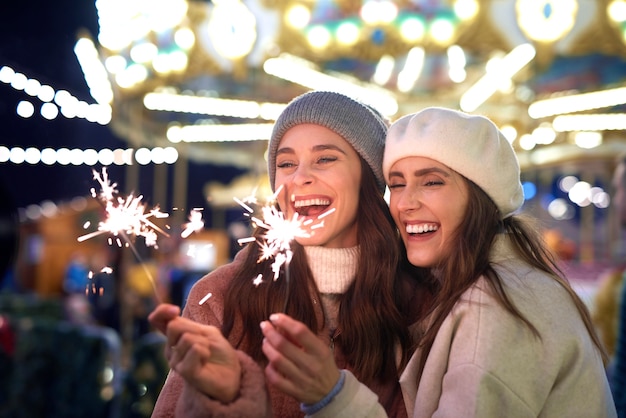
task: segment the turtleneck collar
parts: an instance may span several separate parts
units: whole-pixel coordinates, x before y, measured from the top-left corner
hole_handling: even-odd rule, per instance
[[[352,283],[355,277],[359,252],[359,246],[348,248],[329,248],[317,246],[308,246],[304,247],[314,279],[320,293],[325,294],[343,294]]]

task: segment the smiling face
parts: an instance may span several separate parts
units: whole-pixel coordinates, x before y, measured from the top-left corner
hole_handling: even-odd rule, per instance
[[[469,199],[469,193],[467,183],[463,177],[446,166],[431,159],[423,157],[408,157],[396,161],[391,167],[389,175],[390,203],[390,210],[406,247],[408,260],[415,266],[428,268],[433,267],[445,259],[454,242],[455,235],[465,215]]]
[[[296,239],[299,244],[310,246],[322,246],[336,248],[345,248],[357,245],[357,224],[356,220],[359,203],[359,194],[361,179],[361,162],[358,154],[350,144],[339,135],[324,127],[312,124],[302,124],[289,129],[281,140],[276,153],[276,169],[275,190],[282,186],[278,199],[281,208],[285,213],[286,218],[291,219],[296,212],[304,218],[305,228],[312,237]],[[309,228],[322,222],[323,226],[319,228]],[[330,213],[322,219],[317,218],[324,213]]]

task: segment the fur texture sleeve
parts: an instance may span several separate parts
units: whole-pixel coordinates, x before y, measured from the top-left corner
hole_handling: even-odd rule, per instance
[[[225,404],[215,400],[199,392],[189,385],[184,385],[181,395],[176,408],[176,416],[191,418],[199,417],[226,418],[244,417],[249,418],[272,418],[272,413],[262,368],[243,352],[239,351],[237,353],[242,366],[242,378],[239,396],[231,403]]]

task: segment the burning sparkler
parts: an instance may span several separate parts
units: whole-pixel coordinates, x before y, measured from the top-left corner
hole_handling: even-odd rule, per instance
[[[302,227],[303,221],[296,212],[291,220],[285,218],[284,214],[271,204],[280,192],[282,188],[281,186],[261,209],[263,215],[262,219],[254,216],[251,217],[252,221],[258,226],[268,230],[263,236],[263,242],[259,242],[261,249],[261,253],[257,262],[274,258],[272,265],[272,270],[274,273],[274,281],[278,279],[281,267],[285,264],[285,273],[288,277],[288,264],[292,257],[291,243],[295,238],[302,237],[311,237]],[[255,211],[245,203],[252,203],[250,197],[243,200],[233,199],[251,214]],[[241,244],[256,241],[255,237],[250,237],[237,240]],[[254,284],[258,283],[257,277]]]
[[[293,255],[291,248],[291,242],[297,238],[307,238],[311,236],[302,226],[309,225],[314,221],[310,219],[306,220],[296,212],[291,219],[285,218],[284,212],[277,209],[273,204],[282,189],[281,185],[268,200],[267,204],[261,208],[262,218],[251,216],[251,220],[258,226],[266,230],[262,237],[262,241],[258,241],[261,250],[257,263],[271,258],[275,259],[271,266],[274,273],[273,281],[277,280],[283,267],[288,290],[289,288],[289,263]],[[249,216],[255,212],[249,204],[256,204],[256,198],[251,196],[241,200],[236,198],[233,199],[246,210]],[[237,240],[240,245],[258,240],[254,237],[247,237]],[[252,282],[257,288],[263,281],[259,274]],[[318,216],[321,219],[333,212],[334,208]],[[323,226],[323,221],[318,224],[310,225],[311,230]],[[285,308],[288,300],[288,293],[285,302]]]
[[[104,205],[106,216],[105,220],[99,222],[97,231],[79,237],[77,241],[81,242],[101,234],[109,233],[116,237],[122,236],[128,247],[131,243],[127,236],[144,237],[146,245],[157,247],[157,232],[169,237],[166,232],[153,223],[149,218],[166,218],[170,215],[160,211],[158,206],[146,212],[146,205],[142,202],[143,196],[140,195],[136,197],[131,194],[126,198],[118,196],[117,185],[109,180],[106,168],[102,169],[102,175],[93,170],[94,179],[98,181],[101,187],[101,191],[98,195],[92,187],[91,193],[94,198],[98,197]]]
[[[102,168],[102,175],[94,170],[93,177],[102,186],[99,194],[92,188],[91,193],[94,198],[99,198],[104,207],[106,215],[105,219],[99,222],[97,230],[79,237],[77,241],[81,242],[102,234],[108,233],[115,237],[119,247],[123,246],[120,237],[124,240],[124,246],[130,247],[137,259],[141,261],[141,257],[129,237],[144,237],[146,246],[158,248],[157,241],[157,232],[166,236],[170,236],[150,220],[150,218],[166,218],[170,215],[160,211],[158,206],[146,212],[146,205],[142,202],[143,196],[135,196],[131,194],[126,197],[118,196],[117,184],[109,180],[106,168]],[[142,261],[141,263],[150,281],[157,299],[159,298],[154,279]]]

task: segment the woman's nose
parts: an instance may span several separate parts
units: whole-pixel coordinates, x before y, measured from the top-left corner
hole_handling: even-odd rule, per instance
[[[409,191],[405,191],[397,197],[396,204],[398,211],[408,211],[418,209],[421,205],[419,197],[417,193]]]
[[[312,183],[313,178],[310,167],[305,164],[299,164],[293,174],[293,182],[298,185],[303,185]]]

